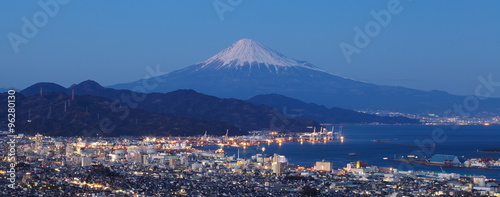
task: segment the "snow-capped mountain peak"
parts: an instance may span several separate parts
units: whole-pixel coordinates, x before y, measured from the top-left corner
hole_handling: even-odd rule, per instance
[[[216,69],[225,68],[235,68],[242,67],[245,65],[255,65],[264,66],[271,70],[275,70],[278,67],[295,67],[297,66],[302,67],[306,67],[312,69],[318,69],[305,62],[298,61],[287,57],[278,52],[264,46],[257,42],[253,40],[244,38],[234,43],[217,54],[206,60],[199,63],[204,64],[200,67],[203,68],[211,67]],[[273,69],[269,67],[275,67]]]

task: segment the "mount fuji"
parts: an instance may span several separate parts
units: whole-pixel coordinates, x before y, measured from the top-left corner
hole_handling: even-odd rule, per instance
[[[250,39],[241,39],[214,56],[191,67],[197,71],[203,69],[212,69],[216,70],[227,69],[236,69],[249,71],[261,70],[262,68],[266,72],[277,74],[286,72],[287,69],[299,69],[303,68],[315,70],[321,70],[306,62],[294,60],[266,47],[255,41]]]
[[[463,96],[452,95],[442,91],[424,91],[395,86],[378,85],[357,81],[331,74],[305,61],[301,61],[290,58],[251,39],[241,39],[210,58],[188,67],[159,76],[161,82],[153,92],[168,92],[180,89],[192,89],[205,94],[228,98],[247,99],[260,94],[280,94],[307,102],[311,102],[331,107],[339,107],[360,110],[375,110],[396,111],[408,113],[441,113],[453,107],[453,103],[462,103],[465,97]],[[500,112],[499,99],[489,99],[482,102],[477,112]],[[134,82],[114,85],[109,87],[116,89],[133,89],[133,87],[142,86],[142,80]]]

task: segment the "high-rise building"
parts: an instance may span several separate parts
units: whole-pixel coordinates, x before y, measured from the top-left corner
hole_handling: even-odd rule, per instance
[[[92,164],[91,158],[86,156],[82,157],[81,158],[81,165],[82,167],[89,166]]]
[[[35,137],[35,143],[33,149],[35,153],[40,153],[43,147],[43,135],[39,134],[36,134]]]
[[[273,172],[274,173],[279,176],[285,171],[287,163],[288,163],[286,157],[282,155],[277,154],[275,153],[272,158],[271,165]]]
[[[149,155],[144,154],[143,156],[142,154],[142,164],[144,165],[148,165],[149,163]]]
[[[69,143],[67,143],[65,149],[66,149],[65,152],[66,157],[71,157],[74,153],[75,150],[73,145]]]
[[[314,167],[314,170],[317,171],[324,171],[328,172],[332,171],[332,163],[328,161],[317,161]]]

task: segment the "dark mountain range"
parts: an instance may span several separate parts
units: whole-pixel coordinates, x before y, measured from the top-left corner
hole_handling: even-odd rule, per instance
[[[253,97],[246,101],[259,105],[266,105],[282,111],[286,115],[295,118],[311,119],[323,123],[346,124],[369,124],[373,123],[392,124],[419,124],[418,120],[411,119],[404,117],[386,117],[363,113],[334,107],[332,108],[328,108],[322,105],[318,105],[313,103],[307,103],[281,95],[275,94],[270,94],[266,95],[260,95]]]
[[[347,109],[364,110],[374,110],[395,111],[409,113],[430,113],[441,114],[447,110],[453,109],[454,104],[462,104],[467,97],[454,95],[439,91],[424,91],[394,86],[377,85],[353,80],[328,73],[309,63],[292,59],[287,57],[252,40],[242,39],[233,44],[211,58],[188,67],[160,76],[161,82],[159,87],[155,88],[154,92],[168,92],[180,89],[192,89],[202,93],[225,98],[247,99],[256,95],[276,93],[307,102],[311,102],[331,107],[339,107]],[[481,100],[481,104],[474,113],[490,112],[491,113],[500,114],[500,98]],[[109,87],[117,89],[130,89],[142,85],[142,80],[130,83],[119,84]]]
[[[228,123],[219,121],[210,121],[178,117],[178,116],[151,112],[141,109],[133,109],[114,103],[110,100],[105,98],[87,95],[83,96],[76,96],[73,101],[70,95],[62,93],[50,93],[44,92],[43,95],[35,95],[27,97],[18,94],[16,100],[16,133],[20,133],[33,134],[37,132],[52,136],[98,136],[141,136],[147,135],[164,136],[182,136],[201,135],[206,131],[212,135],[224,135],[228,128],[230,134],[244,134],[248,133]],[[0,119],[0,130],[6,130],[7,126],[6,119]],[[7,97],[5,93],[0,95],[0,102],[7,103]],[[1,105],[0,109],[6,118],[7,105]]]
[[[125,106],[132,108],[142,109],[151,112],[166,114],[171,114],[181,117],[228,122],[244,131],[259,130],[267,129],[296,132],[301,131],[308,131],[307,126],[319,126],[319,123],[309,120],[296,120],[288,117],[270,107],[262,105],[256,106],[248,102],[236,99],[223,99],[198,93],[192,90],[179,90],[168,93],[150,93],[146,94],[133,92],[128,90],[116,90],[109,88],[104,88],[97,83],[89,80],[64,90],[58,89],[56,84],[38,84],[32,85],[37,88],[28,88],[20,93],[27,96],[39,94],[39,91],[33,91],[41,88],[55,90],[60,93],[69,94],[74,91],[75,95],[89,95],[107,98],[116,103],[120,103]]]
[[[24,89],[20,92],[25,96],[29,97],[30,96],[39,95],[44,92],[49,93],[49,92],[56,93],[61,93],[68,94],[68,90],[64,87],[60,85],[54,83],[46,82],[41,82],[30,86],[25,89]]]
[[[148,94],[146,100],[138,105],[141,108],[151,111],[162,113],[175,114],[184,117],[196,118],[206,120],[217,120],[231,123],[240,128],[246,131],[267,129],[274,130],[280,130],[296,132],[303,132],[308,131],[307,126],[320,126],[317,122],[309,120],[298,119],[298,120],[288,117],[268,106],[262,105],[256,106],[248,102],[236,99],[223,99],[198,93],[192,90],[179,90],[164,94]]]

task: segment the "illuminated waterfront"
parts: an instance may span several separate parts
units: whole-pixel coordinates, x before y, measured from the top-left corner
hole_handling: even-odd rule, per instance
[[[241,146],[249,136],[243,137],[220,136],[214,137],[203,136],[186,138],[172,137],[66,138],[51,137],[39,135],[35,136],[18,137],[17,190],[8,190],[9,194],[52,195],[98,195],[102,196],[119,195],[152,196],[174,194],[199,195],[278,195],[301,196],[305,191],[324,195],[350,196],[361,195],[387,195],[397,193],[410,195],[471,194],[474,187],[475,194],[494,194],[498,187],[495,186],[499,171],[493,171],[474,169],[464,169],[417,165],[403,165],[387,158],[404,156],[421,147],[374,143],[370,139],[391,139],[403,143],[415,143],[415,140],[426,140],[434,127],[426,126],[345,126],[344,131],[344,140],[294,140],[279,142],[284,136],[277,133],[269,133],[262,137],[263,141],[247,146]],[[458,154],[470,157],[494,156],[495,153],[476,152],[470,149],[484,148],[498,144],[498,127],[475,127],[461,127],[447,132],[448,139],[444,142],[436,144],[434,153]],[[194,141],[209,142],[205,145],[194,148]],[[215,153],[221,146],[225,154]],[[206,141],[200,138],[213,138]],[[4,179],[7,172],[2,171]]]

